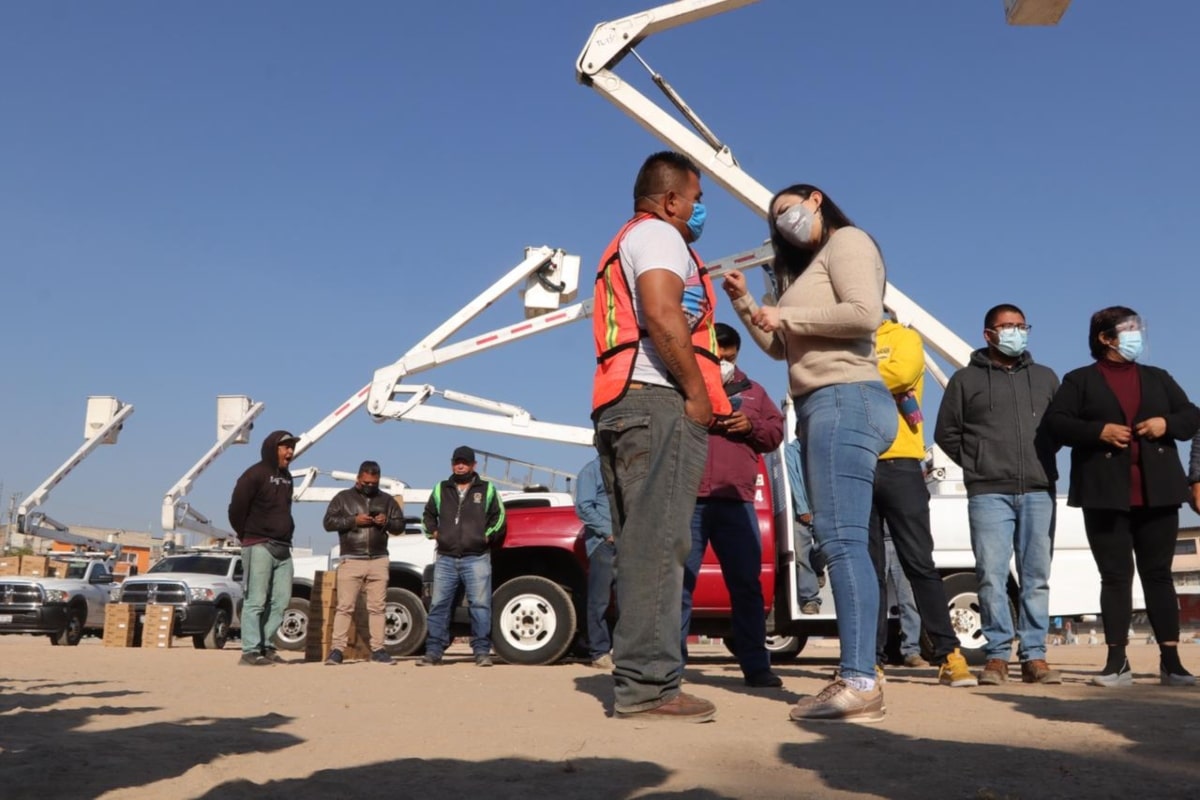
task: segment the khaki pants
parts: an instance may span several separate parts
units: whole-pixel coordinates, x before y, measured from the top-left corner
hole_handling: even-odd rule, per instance
[[[385,619],[384,615],[389,572],[389,560],[387,556],[368,559],[345,559],[337,567],[337,603],[331,645],[333,649],[345,650],[360,590],[365,590],[369,624],[370,647],[373,652],[384,648]]]

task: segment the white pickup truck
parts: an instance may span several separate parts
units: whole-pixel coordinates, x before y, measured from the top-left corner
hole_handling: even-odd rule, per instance
[[[240,616],[243,603],[243,568],[239,550],[214,549],[185,552],[166,556],[142,575],[128,578],[120,585],[112,586],[111,601],[134,605],[139,615],[139,622],[147,604],[165,604],[175,606],[173,634],[177,636],[191,636],[196,649],[222,649],[228,640],[240,632]]]
[[[46,634],[54,645],[77,646],[85,633],[98,633],[102,630],[113,577],[107,563],[102,559],[69,558],[57,562],[66,573],[55,577],[9,576],[0,577],[0,634]]]

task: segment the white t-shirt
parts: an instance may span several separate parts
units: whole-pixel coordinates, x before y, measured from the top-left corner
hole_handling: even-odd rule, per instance
[[[708,309],[697,265],[692,258],[686,243],[676,229],[661,219],[649,219],[634,226],[622,239],[619,245],[619,256],[633,299],[633,306],[639,327],[643,327],[644,314],[636,286],[637,277],[646,272],[657,269],[667,269],[678,275],[684,283],[682,307],[690,329],[694,328]],[[646,337],[640,340],[632,374],[632,381],[668,386],[672,385],[670,374],[662,362],[651,339]]]

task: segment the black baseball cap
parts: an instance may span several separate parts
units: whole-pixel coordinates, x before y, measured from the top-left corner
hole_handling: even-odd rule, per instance
[[[475,463],[476,457],[474,450],[470,447],[464,445],[456,448],[453,452],[452,461],[464,461],[468,463]]]

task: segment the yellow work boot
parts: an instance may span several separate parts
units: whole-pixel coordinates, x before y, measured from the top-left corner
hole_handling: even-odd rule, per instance
[[[961,654],[958,648],[948,655],[939,669],[939,683],[953,687],[976,687],[979,682],[971,672],[964,657]]]

